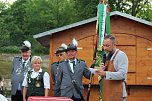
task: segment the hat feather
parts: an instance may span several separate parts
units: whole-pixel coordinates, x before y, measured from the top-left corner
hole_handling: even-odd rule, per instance
[[[64,43],[62,43],[61,46],[62,47],[65,49],[67,49],[67,45]]]
[[[26,40],[26,41],[23,42],[26,47],[31,48],[31,43],[30,42]]]
[[[78,46],[78,43],[76,39],[74,37],[72,41],[72,42],[74,46]]]

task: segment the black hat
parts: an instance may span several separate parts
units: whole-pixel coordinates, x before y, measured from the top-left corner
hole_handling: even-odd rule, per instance
[[[22,52],[25,52],[31,49],[31,43],[28,41],[24,41],[22,44],[21,48],[20,48]]]
[[[71,43],[71,45],[70,43],[67,47],[67,50],[66,51],[70,50],[74,50],[77,51],[77,46],[75,46],[75,45]]]
[[[55,53],[56,54],[64,52],[66,52],[67,46],[65,43],[62,43],[60,47],[58,47]]]
[[[55,53],[56,54],[61,53],[66,51],[67,50],[63,47],[59,47],[59,49],[58,47]]]

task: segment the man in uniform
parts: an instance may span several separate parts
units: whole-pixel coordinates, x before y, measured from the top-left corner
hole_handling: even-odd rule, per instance
[[[126,54],[122,51],[116,48],[115,37],[111,35],[106,35],[103,42],[103,47],[106,53],[107,58],[106,61],[105,66],[103,66],[101,67],[105,69],[97,70],[96,73],[100,76],[104,77],[103,82],[103,101],[125,101],[127,95],[126,91],[125,82],[127,76],[128,68],[128,59]]]
[[[31,43],[29,41],[25,41],[22,43],[21,50],[21,57],[15,57],[12,64],[12,78],[11,82],[12,86],[12,94],[11,92],[12,96],[11,97],[12,101],[23,101],[22,90],[22,84],[24,77],[28,70],[30,70],[32,68],[31,59]]]
[[[58,75],[60,75],[59,67],[60,69],[59,64],[60,62],[65,60],[66,59],[66,55],[65,50],[66,52],[67,46],[64,44],[63,44],[58,48],[57,49],[55,53],[57,58],[57,62],[52,63],[51,66],[51,73],[52,79],[54,83],[54,96],[60,96],[61,91],[60,93],[60,88],[61,84],[60,86],[60,80],[59,82],[57,81],[62,79],[58,78]]]
[[[89,79],[90,77],[91,72],[90,71],[86,65],[85,61],[81,60],[76,58],[77,50],[77,45],[72,42],[72,43],[68,45],[66,52],[67,54],[67,58],[68,58],[67,60],[60,63],[59,66],[61,66],[61,73],[60,78],[62,78],[61,87],[61,96],[65,97],[69,97],[70,98],[74,100],[72,101],[83,101],[84,99],[84,88],[82,82],[82,78],[83,76]]]

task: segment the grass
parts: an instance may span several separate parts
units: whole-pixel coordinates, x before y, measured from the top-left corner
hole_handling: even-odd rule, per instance
[[[10,61],[6,61],[0,60],[0,75],[6,79],[11,79],[11,74],[12,66],[12,62]]]
[[[13,62],[9,61],[0,60],[0,76],[4,77],[4,79],[11,79],[11,73],[12,67],[12,63]],[[4,88],[4,96],[9,97],[11,96],[11,91],[7,90]]]
[[[4,77],[6,79],[11,79],[12,63],[11,61],[4,61],[0,60],[0,76]],[[43,67],[41,68],[45,71],[47,71],[47,68]]]

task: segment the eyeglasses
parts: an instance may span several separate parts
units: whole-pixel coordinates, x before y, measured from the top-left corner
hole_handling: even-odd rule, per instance
[[[55,56],[60,57],[58,56],[63,56],[63,54],[58,54]]]
[[[103,45],[103,47],[110,47],[110,45]]]

